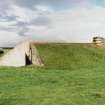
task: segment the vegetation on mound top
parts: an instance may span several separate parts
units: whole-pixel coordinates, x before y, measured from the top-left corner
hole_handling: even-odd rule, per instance
[[[75,69],[82,68],[92,68],[100,66],[98,65],[103,66],[105,66],[105,49],[99,49],[92,46],[88,44],[40,44],[42,45],[37,45],[38,50],[44,62],[45,66],[45,68],[52,69],[50,68],[55,69],[73,69],[77,68]]]

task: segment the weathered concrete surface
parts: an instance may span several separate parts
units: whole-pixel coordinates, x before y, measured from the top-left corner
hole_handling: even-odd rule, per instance
[[[0,59],[0,66],[14,66],[18,67],[27,65],[27,58],[28,60],[28,64],[30,60],[30,64],[31,63],[38,66],[42,66],[43,64],[39,55],[36,49],[29,41],[24,41],[26,42],[21,43],[18,45],[12,50],[5,55]]]
[[[36,48],[34,48],[36,47],[31,44],[31,48],[32,54],[31,53],[32,57],[31,56],[32,60],[31,58],[32,64],[40,66],[43,66],[44,65],[40,56]]]

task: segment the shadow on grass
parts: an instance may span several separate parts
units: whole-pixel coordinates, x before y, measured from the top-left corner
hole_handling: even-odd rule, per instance
[[[0,105],[33,105],[32,102],[30,102],[26,99],[13,98],[4,98],[6,99],[2,98],[0,100]]]

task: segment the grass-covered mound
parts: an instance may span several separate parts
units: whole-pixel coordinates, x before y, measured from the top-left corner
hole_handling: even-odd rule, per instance
[[[73,44],[69,44],[65,45],[65,44],[46,44],[42,45],[37,45],[37,47],[45,64],[45,67],[40,67],[42,68],[31,66],[18,68],[4,67],[0,67],[0,105],[105,105],[105,53],[104,49],[100,49],[92,47],[89,45]]]
[[[44,62],[45,66],[45,68],[52,69],[50,68],[59,69],[63,69],[63,70],[67,69],[71,70],[72,69],[91,68],[95,68],[101,66],[105,66],[105,48],[96,48],[96,46],[89,44],[40,44],[42,45],[37,45],[37,47],[42,58]]]

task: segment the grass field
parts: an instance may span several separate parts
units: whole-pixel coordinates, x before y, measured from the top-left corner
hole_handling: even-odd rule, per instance
[[[0,105],[105,105],[105,49],[101,49],[93,47],[89,45],[83,44],[40,44],[42,45],[37,45],[37,47],[45,65],[44,67],[36,67],[32,65],[30,66],[18,68],[8,67],[0,67]]]

